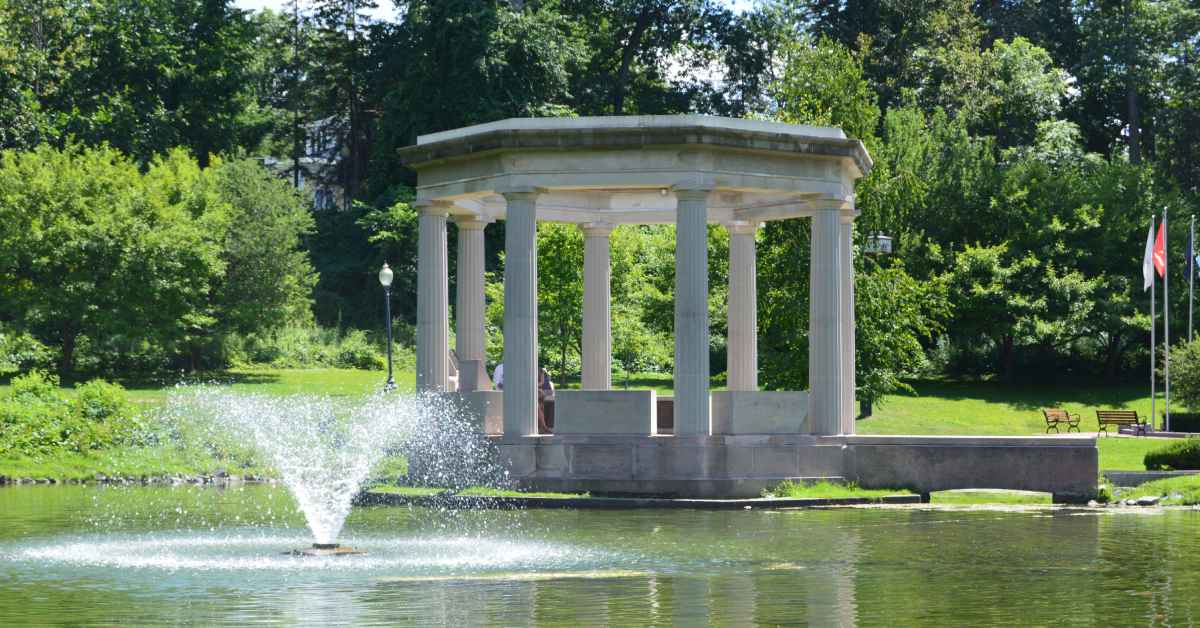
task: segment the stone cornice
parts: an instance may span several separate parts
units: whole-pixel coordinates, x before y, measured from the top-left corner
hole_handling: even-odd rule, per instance
[[[508,127],[497,123],[422,137],[422,143],[400,149],[397,154],[404,165],[419,170],[428,165],[503,151],[542,150],[600,150],[629,149],[668,146],[704,146],[727,149],[851,159],[864,177],[874,164],[861,141],[843,137],[827,128],[811,128],[821,134],[805,134],[811,127],[767,123],[748,125],[746,121],[698,116],[679,116],[673,125],[669,116],[652,116],[659,122],[652,126],[602,124],[590,125],[590,119],[576,119],[574,126],[558,123],[542,128],[523,119],[515,120]]]

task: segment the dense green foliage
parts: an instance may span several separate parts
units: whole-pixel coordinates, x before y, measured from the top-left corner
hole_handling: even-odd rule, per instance
[[[68,399],[59,388],[57,378],[40,371],[33,371],[26,375],[15,378],[7,394],[0,398],[0,457],[53,455],[63,452],[83,453],[116,445],[131,443],[140,437],[141,424],[122,387],[102,380],[93,380],[78,387],[74,396]]]
[[[279,364],[347,364],[356,360],[302,358],[271,339],[321,335],[310,326],[377,329],[383,313],[374,272],[384,260],[396,269],[394,309],[403,343],[415,316],[415,213],[409,205],[415,180],[394,152],[425,133],[512,116],[708,113],[840,126],[867,145],[876,167],[857,187],[859,247],[876,231],[895,236],[898,251],[889,259],[856,254],[859,397],[874,401],[923,371],[1017,379],[1022,373],[1114,378],[1145,371],[1148,302],[1138,280],[1144,234],[1151,212],[1185,216],[1200,204],[1200,6],[1193,0],[1040,2],[760,0],[741,13],[719,0],[414,0],[397,4],[393,19],[372,20],[370,0],[290,2],[282,13],[237,11],[228,0],[0,0],[0,276],[0,372],[27,370],[54,361],[61,372],[205,368],[261,359]],[[619,229],[613,235],[613,341],[617,367],[626,370],[670,370],[672,357],[673,229],[657,226]],[[805,221],[770,222],[759,236],[761,382],[768,387],[806,387],[809,235]],[[567,375],[579,369],[582,237],[571,227],[545,225],[539,232],[542,362]],[[338,163],[331,176],[349,195],[344,207],[307,214],[299,198],[239,154],[299,158],[307,124],[322,121]],[[712,366],[723,370],[727,235],[715,225],[710,234]],[[503,224],[487,228],[489,356],[499,358]],[[1183,336],[1185,290],[1171,290],[1173,337]],[[1170,241],[1183,243],[1185,220],[1173,221]],[[1182,269],[1182,246],[1171,247],[1172,269]]]
[[[1144,462],[1146,470],[1200,470],[1200,438],[1185,438],[1149,452],[1145,455]]]
[[[221,346],[228,334],[270,330],[288,321],[307,321],[314,273],[299,245],[312,220],[299,195],[251,161],[214,162],[206,170],[180,150],[148,162],[144,171],[114,149],[54,148],[44,145],[30,152],[0,152],[0,319],[17,323],[16,333],[26,333],[55,351],[61,374],[83,371],[119,373],[155,371],[175,366],[198,368],[223,365]],[[26,348],[9,349],[10,355],[37,352],[22,335],[14,335]],[[37,361],[35,354],[17,360]]]
[[[1170,362],[1174,399],[1182,403],[1193,411],[1200,411],[1200,341],[1193,341],[1179,344],[1170,351]]]

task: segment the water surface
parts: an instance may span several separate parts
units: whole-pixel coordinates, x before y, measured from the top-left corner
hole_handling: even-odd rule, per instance
[[[283,489],[266,485],[235,488],[112,488],[35,486],[0,488],[0,626],[36,624],[369,625],[739,625],[750,624],[879,625],[1200,624],[1200,511],[930,510],[907,508],[773,511],[573,511],[559,510],[443,512],[420,508],[355,508],[340,539],[368,552],[366,556],[313,559],[285,556],[282,552],[311,542],[294,502]]]

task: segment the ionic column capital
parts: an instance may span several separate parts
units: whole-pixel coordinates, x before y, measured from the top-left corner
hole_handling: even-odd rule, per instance
[[[615,225],[605,222],[589,222],[579,224],[579,227],[585,236],[589,238],[606,238],[613,232]]]
[[[725,227],[731,235],[754,235],[762,225],[756,221],[744,221],[738,220],[725,223]]]
[[[501,190],[497,190],[497,193],[504,197],[506,202],[521,201],[536,202],[537,198],[545,192],[544,188],[529,186],[517,186]]]
[[[493,221],[490,218],[475,214],[458,214],[453,217],[456,226],[461,230],[482,230]]]
[[[678,201],[707,201],[714,189],[710,186],[674,186],[671,188]]]
[[[426,215],[438,217],[447,217],[450,213],[450,209],[453,205],[446,201],[435,201],[423,200],[421,201],[415,201],[410,205],[415,208],[420,215]]]
[[[837,213],[841,223],[851,223],[862,213],[856,207],[853,198],[822,198],[813,203],[813,207],[816,213],[824,213],[822,212]]]

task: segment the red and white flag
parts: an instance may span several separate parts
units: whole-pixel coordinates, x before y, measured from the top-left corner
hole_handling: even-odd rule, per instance
[[[1160,277],[1165,277],[1166,267],[1166,253],[1165,236],[1166,222],[1165,218],[1159,229],[1154,243],[1153,254],[1153,264]]]

